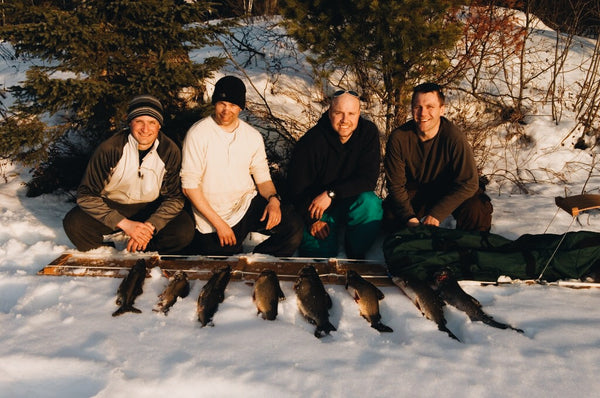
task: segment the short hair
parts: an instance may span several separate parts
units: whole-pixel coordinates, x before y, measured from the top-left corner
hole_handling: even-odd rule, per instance
[[[435,92],[439,99],[441,105],[445,105],[445,96],[443,90],[441,86],[435,83],[429,82],[418,84],[415,88],[414,86],[411,102],[413,105],[416,95],[420,93],[424,93]]]

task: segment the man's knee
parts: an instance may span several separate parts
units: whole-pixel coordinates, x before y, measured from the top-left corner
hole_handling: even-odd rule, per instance
[[[194,239],[195,233],[195,226],[194,221],[187,211],[182,211],[179,215],[170,221],[157,235],[154,239],[156,247],[155,250],[165,254],[174,253],[178,253],[190,245]]]
[[[375,221],[379,221],[382,219],[383,215],[382,201],[374,192],[370,191],[359,194],[350,206],[348,216],[349,224],[358,223],[366,223]]]
[[[480,190],[472,197],[468,199],[456,209],[453,215],[457,223],[456,228],[463,230],[471,230],[488,232],[491,228],[493,208],[490,197]]]
[[[103,242],[102,237],[104,232],[95,227],[100,222],[98,222],[82,210],[79,206],[76,206],[67,213],[63,219],[63,228],[66,234],[69,239],[79,251],[87,251],[102,246]]]

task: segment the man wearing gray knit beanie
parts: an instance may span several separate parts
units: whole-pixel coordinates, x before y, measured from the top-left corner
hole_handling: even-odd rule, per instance
[[[85,251],[105,245],[104,236],[121,231],[127,236],[126,250],[131,251],[156,251],[162,254],[174,254],[187,246],[193,237],[194,230],[191,216],[183,210],[184,200],[181,190],[179,174],[181,165],[181,153],[176,144],[161,131],[164,120],[162,103],[155,97],[150,95],[140,95],[130,101],[127,112],[127,121],[129,128],[112,136],[100,145],[91,158],[77,193],[77,205],[64,218],[63,225],[68,237],[78,250]]]
[[[212,101],[215,107],[213,114],[197,122],[188,130],[183,145],[181,178],[183,191],[192,204],[196,230],[192,244],[185,250],[189,254],[232,255],[243,251],[242,243],[248,234],[257,231],[269,237],[256,246],[252,251],[277,256],[290,256],[295,252],[302,238],[302,222],[290,205],[283,204],[270,175],[263,139],[260,132],[239,118],[240,113],[246,106],[246,87],[238,77],[226,76],[215,83]]]

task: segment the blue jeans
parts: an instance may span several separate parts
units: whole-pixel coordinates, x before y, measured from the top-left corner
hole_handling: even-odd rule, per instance
[[[347,258],[363,259],[377,237],[380,230],[383,212],[380,198],[373,191],[362,193],[356,196],[334,201],[331,207],[326,210],[320,220],[328,223],[330,231],[328,237],[322,240],[314,237],[310,234],[310,226],[305,227],[302,242],[299,248],[299,255],[305,257],[336,257],[338,253],[338,239],[340,227],[346,226],[345,241],[345,247]]]

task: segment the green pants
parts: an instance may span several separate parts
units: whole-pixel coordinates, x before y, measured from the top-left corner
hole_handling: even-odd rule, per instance
[[[347,258],[363,259],[379,234],[383,212],[380,198],[372,192],[364,192],[356,196],[334,201],[332,205],[322,216],[320,220],[328,223],[330,231],[329,236],[323,240],[313,237],[309,231],[310,226],[305,227],[302,243],[299,248],[300,257],[323,257],[328,258],[337,256],[338,252],[339,231],[341,227],[345,226],[345,247]]]

